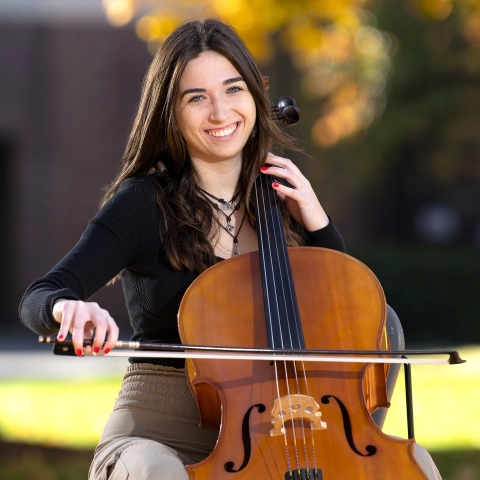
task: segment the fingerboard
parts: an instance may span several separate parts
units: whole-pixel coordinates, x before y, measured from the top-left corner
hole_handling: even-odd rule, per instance
[[[278,196],[271,186],[272,182],[276,180],[273,176],[261,174],[257,179],[254,186],[254,192],[256,199],[256,217],[263,291],[266,325],[269,348],[301,349],[305,347],[298,306],[288,252],[282,218],[277,200]]]

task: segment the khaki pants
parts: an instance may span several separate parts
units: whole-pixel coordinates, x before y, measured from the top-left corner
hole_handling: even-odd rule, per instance
[[[147,364],[134,364],[129,367],[113,411],[106,425],[99,444],[96,449],[89,475],[90,480],[189,480],[184,465],[197,463],[207,457],[213,449],[216,443],[218,431],[212,428],[199,429],[199,415],[197,407],[188,387],[183,369],[178,369]],[[419,445],[415,445],[415,458],[430,480],[441,480],[441,476],[427,451]]]
[[[192,396],[186,381],[184,370],[141,363],[132,365],[128,369],[113,411],[106,425],[90,468],[89,480],[148,480],[152,479],[171,480],[189,480],[183,465],[197,463],[207,457],[215,446],[219,430],[212,428],[199,428],[200,419],[196,403]]]

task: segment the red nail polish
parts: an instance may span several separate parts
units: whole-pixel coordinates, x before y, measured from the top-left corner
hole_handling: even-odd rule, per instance
[[[280,186],[279,183],[275,182],[274,181],[273,185],[276,189],[277,188]]]
[[[76,355],[78,356],[82,356],[83,353],[81,349],[77,349],[76,351]]]
[[[60,340],[62,340],[64,337],[64,335],[59,335],[58,338]]]
[[[100,349],[99,347],[96,347],[92,350],[96,353],[98,353]]]
[[[267,171],[268,169],[268,167],[264,166],[262,166],[261,169],[261,171]]]
[[[108,348],[104,350],[104,354],[108,354],[110,351],[110,349]]]

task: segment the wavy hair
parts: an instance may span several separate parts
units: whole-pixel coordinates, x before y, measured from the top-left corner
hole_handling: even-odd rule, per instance
[[[131,133],[123,157],[123,166],[117,177],[107,188],[100,205],[107,202],[116,192],[126,178],[149,174],[156,180],[157,188],[156,200],[161,209],[162,219],[159,232],[169,263],[177,270],[184,268],[192,272],[201,272],[216,262],[212,242],[218,229],[215,224],[211,206],[198,192],[198,178],[188,154],[186,143],[176,127],[174,109],[180,80],[187,63],[207,51],[215,52],[227,58],[243,77],[256,105],[256,122],[242,153],[242,166],[239,183],[244,197],[250,224],[255,228],[254,200],[251,194],[254,183],[272,145],[297,151],[294,139],[281,131],[270,117],[270,104],[261,74],[252,56],[233,28],[216,19],[187,21],[174,30],[158,50],[144,78],[141,97]],[[302,227],[290,217],[282,201],[281,208],[288,246],[302,245]]]

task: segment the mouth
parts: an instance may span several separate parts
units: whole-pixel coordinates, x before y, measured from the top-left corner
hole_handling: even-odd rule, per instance
[[[231,135],[235,132],[238,127],[240,122],[236,122],[236,123],[230,125],[219,129],[215,129],[205,130],[205,132],[209,135],[217,138],[226,137]]]

